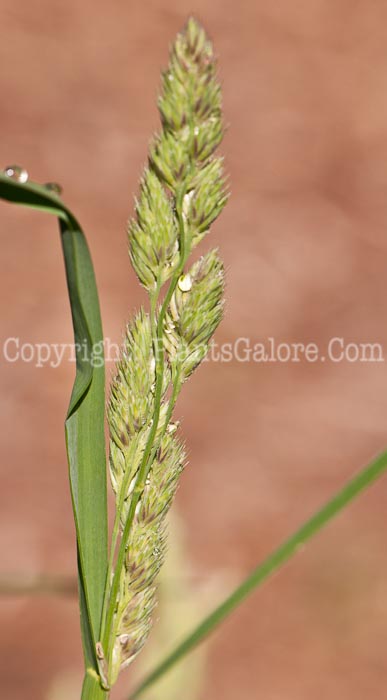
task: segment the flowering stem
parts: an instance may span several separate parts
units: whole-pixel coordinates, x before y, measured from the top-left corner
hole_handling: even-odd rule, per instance
[[[226,183],[223,174],[222,159],[213,155],[222,138],[223,128],[220,87],[216,75],[216,64],[211,43],[200,25],[191,18],[171,49],[169,67],[162,75],[162,90],[158,101],[163,127],[152,141],[148,163],[141,181],[140,198],[136,201],[135,214],[128,227],[129,251],[134,269],[150,297],[150,314],[142,312],[128,328],[125,348],[113,384],[108,410],[111,441],[110,463],[113,487],[117,496],[117,508],[126,507],[120,518],[121,539],[116,535],[117,557],[106,602],[102,644],[97,650],[111,685],[140,651],[148,636],[156,599],[154,582],[164,558],[165,546],[165,517],[170,507],[186,460],[184,447],[169,422],[182,384],[189,377],[204,358],[211,338],[223,315],[224,269],[217,251],[213,250],[199,260],[182,276],[188,255],[207,233],[227,201]],[[128,446],[134,440],[138,448],[133,459],[129,459]],[[164,299],[159,305],[161,286],[170,279]],[[128,471],[131,479],[129,490],[124,476]],[[124,483],[125,503],[120,499]]]

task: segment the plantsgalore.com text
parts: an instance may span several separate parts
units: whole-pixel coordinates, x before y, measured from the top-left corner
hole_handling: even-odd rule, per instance
[[[312,364],[324,362],[337,363],[384,363],[384,348],[379,342],[366,340],[359,342],[340,337],[332,337],[323,345],[313,341],[303,342],[290,342],[272,337],[257,342],[247,337],[239,337],[231,341],[220,343],[212,342],[205,361],[228,363],[307,363]],[[76,362],[77,355],[84,361],[90,361],[94,367],[102,366],[105,358],[106,363],[117,362],[120,352],[120,345],[106,338],[103,343],[96,343],[90,351],[86,342],[77,344],[65,343],[33,342],[17,337],[7,337],[2,344],[2,357],[7,363],[14,364],[20,362],[28,363],[39,369],[45,366],[56,368],[65,362]]]

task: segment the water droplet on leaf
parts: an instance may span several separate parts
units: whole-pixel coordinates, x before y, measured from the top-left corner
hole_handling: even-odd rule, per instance
[[[44,187],[54,194],[58,195],[58,196],[62,194],[63,190],[62,186],[59,184],[55,182],[49,182],[44,184]]]
[[[6,166],[4,173],[9,177],[23,184],[27,182],[29,177],[28,173],[26,169],[20,166],[16,165]]]

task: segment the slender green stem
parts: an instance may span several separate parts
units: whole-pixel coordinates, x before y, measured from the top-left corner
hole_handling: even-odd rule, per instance
[[[103,603],[102,618],[101,637],[102,639],[104,635],[105,623],[108,605],[109,601],[110,583],[114,565],[114,561],[118,538],[119,536],[120,511],[117,507],[114,520],[111,543],[109,557]]]
[[[156,321],[156,313],[157,305],[160,294],[161,288],[161,284],[160,279],[157,279],[156,287],[154,291],[150,293],[150,320],[152,339],[155,343],[155,336],[157,328]],[[157,348],[154,348],[155,358],[157,357]]]
[[[141,490],[141,494],[145,485],[145,481],[152,464],[158,448],[165,433],[172,416],[173,411],[176,404],[177,399],[181,386],[181,382],[180,373],[178,373],[175,378],[173,383],[172,392],[168,405],[168,407],[163,427],[157,441],[154,442],[148,461],[147,467],[147,471],[145,476],[144,485]]]
[[[260,564],[243,582],[237,589],[206,618],[151,672],[131,695],[128,700],[135,700],[149,687],[157,681],[178,662],[206,638],[249,595],[271,575],[287,562],[299,551],[301,547],[313,537],[355,498],[381,476],[387,470],[387,450],[377,458],[351,480],[320,510],[312,516],[309,520]]]
[[[100,680],[94,669],[88,668],[85,673],[82,689],[81,700],[109,700],[109,692],[103,689],[100,684]]]
[[[156,449],[155,442],[159,422],[162,398],[164,371],[164,354],[162,347],[165,315],[186,261],[187,254],[186,250],[184,224],[182,210],[183,197],[185,192],[183,187],[176,197],[176,208],[179,225],[180,251],[180,261],[173,275],[158,316],[155,342],[156,376],[153,419],[152,423],[132,494],[128,514],[121,538],[112,584],[102,640],[103,648],[109,661],[112,651],[114,640],[111,639],[113,628],[113,621],[119,586],[121,573],[124,562],[126,548],[137,505],[145,486],[146,479],[148,475]],[[151,297],[151,311],[153,324],[154,320],[158,294]],[[175,384],[172,395],[175,401],[178,391],[177,386]],[[172,414],[173,407],[170,402],[167,418]],[[167,426],[166,419],[163,431]]]

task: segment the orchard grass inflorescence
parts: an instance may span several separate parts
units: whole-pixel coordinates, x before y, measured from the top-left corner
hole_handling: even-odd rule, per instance
[[[171,505],[186,460],[184,447],[177,435],[178,423],[172,422],[172,414],[182,385],[204,358],[211,338],[222,317],[224,282],[223,265],[216,250],[211,251],[187,268],[187,261],[194,247],[201,241],[228,200],[221,158],[213,155],[223,136],[220,86],[216,77],[216,66],[212,46],[200,25],[191,18],[171,49],[169,66],[162,76],[162,89],[159,101],[162,129],[154,138],[150,147],[149,162],[142,177],[139,197],[135,205],[135,216],[128,226],[129,255],[139,280],[149,295],[150,313],[142,309],[127,327],[124,347],[111,388],[108,415],[110,434],[110,476],[117,500],[108,575],[109,586],[105,596],[102,637],[98,645],[101,678],[107,689],[115,682],[120,671],[134,659],[147,639],[156,602],[156,578],[164,559],[166,538],[165,517]],[[162,299],[162,288],[169,283]]]

